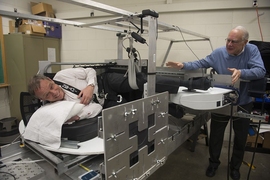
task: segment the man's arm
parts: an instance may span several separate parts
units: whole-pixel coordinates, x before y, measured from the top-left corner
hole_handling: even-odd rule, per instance
[[[80,120],[83,119],[96,117],[102,110],[102,106],[99,104],[95,103],[91,103],[87,105],[86,105],[78,115],[80,118]]]
[[[97,82],[96,77],[96,71],[92,68],[68,68],[70,69],[65,69],[58,72],[55,77],[54,79],[60,81],[60,82],[64,82],[81,90],[80,94],[78,95],[78,99],[79,97],[81,103],[86,105],[90,103],[92,99],[95,88],[96,82]]]
[[[241,76],[241,70],[239,70],[235,68],[228,68],[228,69],[232,74],[231,78],[232,76],[232,84],[236,84],[234,83],[237,82]]]
[[[259,79],[264,77],[266,72],[263,61],[260,54],[259,50],[256,48],[254,48],[251,53],[250,60],[249,58],[248,65],[248,69],[241,69],[241,76],[240,78],[248,80],[254,80]]]
[[[72,117],[65,122],[66,123],[74,122],[75,121],[80,120],[80,117],[77,115],[76,115]]]
[[[93,97],[95,87],[97,83],[96,76],[96,71],[92,68],[84,68],[80,70],[84,71],[84,73],[79,73],[81,79],[85,79],[87,83],[87,86],[83,89],[81,91],[79,95],[78,94],[78,98],[81,98],[80,104],[81,103],[86,105],[90,103]]]
[[[80,104],[81,103],[85,105],[89,104],[91,101],[93,97],[94,91],[95,86],[93,85],[89,85],[87,86],[83,89],[81,91],[78,96],[78,98],[81,98]]]
[[[180,62],[176,62],[170,61],[166,63],[166,66],[178,69],[182,69],[184,66],[184,64]]]

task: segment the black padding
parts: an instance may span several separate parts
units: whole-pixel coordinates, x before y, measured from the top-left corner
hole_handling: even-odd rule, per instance
[[[251,44],[253,44],[257,46],[260,52],[262,59],[263,60],[267,75],[270,75],[270,42],[256,41],[253,40],[248,42]]]
[[[177,93],[180,85],[180,79],[178,78],[168,77],[166,76],[156,75],[156,92],[159,93],[160,93],[168,91],[169,93],[173,93],[173,94]]]
[[[248,92],[249,96],[257,98],[263,98],[263,97],[266,92],[267,78],[260,78],[262,79],[254,80],[250,81],[249,83],[249,87]]]
[[[24,123],[26,127],[28,123],[30,118],[35,111],[39,108],[41,107],[41,101],[37,99],[36,98],[31,96],[28,92],[21,92],[20,95],[20,110],[22,118],[24,122]]]
[[[49,77],[51,79],[53,79],[56,74],[57,73],[44,73],[44,76]]]
[[[66,138],[69,140],[79,141],[82,142],[93,138],[97,136],[98,134],[98,117],[94,117],[94,118],[79,120],[80,121],[76,121],[72,124],[64,124],[62,127],[62,138]]]

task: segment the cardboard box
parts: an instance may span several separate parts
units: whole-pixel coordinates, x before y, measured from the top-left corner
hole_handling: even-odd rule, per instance
[[[9,33],[15,33],[15,20],[10,20],[9,23]]]
[[[44,27],[34,25],[26,24],[24,25],[19,26],[19,30],[17,31],[27,34],[40,36],[44,36],[46,32],[44,28]]]
[[[46,12],[48,11],[44,12],[43,12],[36,15],[47,17],[56,18],[55,14],[51,12]]]
[[[270,149],[270,132],[264,132],[264,139],[263,144],[263,148],[267,148]]]
[[[20,25],[31,24],[32,25],[36,25],[44,27],[43,25],[43,21],[36,20],[26,19],[22,19]]]
[[[42,21],[33,20],[29,19],[22,19],[20,23],[20,25],[18,31],[26,34],[41,36],[44,36],[46,33],[44,26]]]
[[[52,12],[52,13],[54,12],[52,6],[52,5],[45,3],[37,3],[31,2],[31,6],[32,14],[35,14],[36,15],[40,13],[48,11],[46,12]]]
[[[45,3],[37,3],[31,2],[31,8],[32,14],[42,16],[50,17],[55,18],[55,15],[53,10],[52,5]]]
[[[255,147],[256,137],[258,136],[254,135],[255,136],[250,136],[248,135],[247,139],[246,146],[251,147]],[[262,145],[263,141],[263,139],[262,135],[259,135],[258,138],[257,143],[257,147]]]
[[[62,26],[60,24],[51,22],[43,22],[46,32],[46,36],[49,37],[57,38],[61,39],[62,37]]]

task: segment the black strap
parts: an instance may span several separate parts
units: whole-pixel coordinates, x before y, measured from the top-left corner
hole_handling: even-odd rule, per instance
[[[113,91],[109,88],[108,84],[107,75],[106,73],[103,73],[97,76],[98,85],[99,97],[100,98],[105,98],[107,100],[119,102],[122,102],[122,96],[120,95],[118,95]]]
[[[73,93],[77,95],[79,95],[80,92],[82,92],[78,89],[72,86],[62,82],[54,80],[55,83],[59,85],[64,89]]]
[[[77,95],[79,95],[81,91],[78,89],[72,86],[62,82],[54,80],[55,83],[59,85],[64,89],[73,93]],[[97,99],[96,94],[93,94],[93,96],[92,100],[97,103],[99,103],[99,101]]]

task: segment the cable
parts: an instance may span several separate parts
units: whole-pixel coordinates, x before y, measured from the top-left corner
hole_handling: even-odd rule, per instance
[[[199,58],[195,53],[190,47],[187,43],[180,28],[177,26],[176,27],[179,31],[181,35],[184,42],[189,49],[197,59],[197,60],[201,60]],[[204,73],[202,68],[202,70],[202,76]]]
[[[141,72],[142,66],[142,61],[141,56],[138,50],[135,51],[138,53],[139,59],[139,68],[140,66],[139,72]]]
[[[229,176],[230,168],[229,169],[230,163],[230,156],[231,140],[232,130],[233,126],[233,122],[237,120],[239,120],[242,118],[233,118],[233,104],[231,104],[230,121],[229,138],[228,157],[227,176],[227,180],[229,180]],[[253,166],[253,163],[254,159],[257,146],[256,147],[257,143],[259,134],[259,131],[258,129],[256,139],[255,142],[255,148],[253,153],[252,160],[249,167],[248,177],[247,180],[249,180],[250,172]],[[238,106],[238,107],[247,112],[249,111],[240,106]],[[259,129],[260,129],[261,120],[259,120],[259,124],[258,128]]]
[[[19,164],[30,163],[34,163],[38,162],[45,161],[44,159],[35,160],[29,161],[21,161],[20,157],[19,159],[12,161],[4,163],[4,166],[3,167],[7,166],[7,164]],[[6,174],[11,176],[15,179],[13,180],[16,180],[16,176],[10,173],[2,171],[0,171],[0,175],[2,172],[2,174]]]
[[[255,145],[254,150],[252,155],[252,159],[250,164],[249,169],[247,180],[249,180],[251,169],[252,169],[255,156],[257,147],[258,140],[260,127],[261,125],[261,120],[259,120],[258,129],[256,134]],[[264,112],[264,105],[265,99],[263,95],[263,101],[262,103],[261,116]]]
[[[198,56],[197,56],[187,43],[180,28],[177,26],[176,27],[179,31],[182,37],[184,42],[189,49],[198,60],[199,60]]]
[[[19,135],[9,144],[13,144],[20,136],[21,138],[21,135]]]
[[[230,168],[230,157],[231,151],[230,153],[231,147],[232,132],[233,126],[233,122],[239,119],[234,119],[233,116],[233,105],[234,107],[233,99],[229,98],[226,99],[229,100],[231,102],[230,106],[231,104],[230,113],[230,117],[229,122],[230,120],[229,136],[228,152],[227,163],[227,180],[229,180]],[[245,111],[247,111],[247,110],[239,106],[237,107],[239,107]]]
[[[255,143],[255,147],[253,153],[252,158],[249,169],[247,180],[249,180],[250,174],[253,164],[256,152],[258,139],[259,135],[259,131],[261,123],[261,120],[259,120],[258,130],[257,133]]]
[[[80,167],[89,172],[90,170],[91,172],[91,170],[82,164],[79,164]]]
[[[129,39],[129,37],[127,37],[123,39],[122,42],[122,46],[126,51],[127,48],[123,45],[125,44],[123,44],[126,39]]]
[[[13,180],[16,180],[16,178],[13,174],[6,172],[4,172],[0,171],[0,174],[6,174],[11,176],[15,179]]]
[[[25,161],[21,160],[23,161],[10,161],[5,163],[5,165],[8,164],[17,164],[30,163],[34,163],[38,162],[45,161],[45,159],[41,159],[37,160]]]
[[[257,5],[256,7],[256,11],[258,23],[259,28],[262,41],[263,41],[262,29],[261,29],[259,16],[258,9]]]
[[[127,37],[125,38],[124,38],[122,42],[122,46],[128,53],[128,58],[130,58],[130,57],[129,53],[133,53],[135,60],[139,61],[138,62],[139,67],[141,68],[142,66],[142,61],[141,56],[138,50],[136,50],[133,46],[132,51],[129,47],[127,48],[125,47],[123,43],[125,40],[130,38],[131,37]],[[139,59],[137,59],[137,57],[135,53],[137,52],[137,53],[139,57]],[[141,72],[141,70],[137,68],[137,71],[140,72]],[[125,77],[127,75],[128,71],[125,73]]]
[[[229,138],[228,153],[228,157],[227,162],[228,160],[227,165],[227,180],[229,180],[229,176],[230,168],[229,169],[230,165],[230,155],[231,143],[231,139],[233,124],[233,103],[231,103],[230,116],[230,123]]]
[[[22,136],[20,135],[18,135],[12,142],[4,146],[6,146],[7,147],[11,145],[20,137]]]

